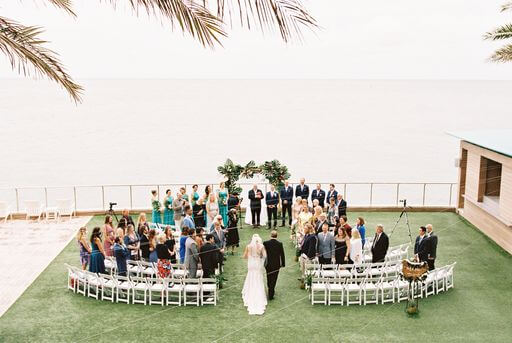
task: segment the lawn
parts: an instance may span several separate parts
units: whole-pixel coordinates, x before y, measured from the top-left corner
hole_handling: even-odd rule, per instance
[[[228,281],[220,293],[220,302],[217,307],[169,307],[119,304],[99,301],[74,294],[66,289],[67,275],[63,263],[78,265],[78,248],[73,240],[27,290],[0,320],[0,342],[50,341],[54,342],[99,341],[158,342],[162,341],[197,342],[343,342],[402,342],[453,341],[476,342],[482,341],[509,342],[512,336],[512,257],[457,215],[452,213],[411,213],[410,217],[414,238],[420,225],[432,223],[439,238],[437,267],[457,261],[455,269],[455,288],[439,295],[420,300],[420,315],[411,319],[404,313],[405,303],[345,307],[336,306],[310,305],[306,291],[299,289],[299,272],[287,229],[279,228],[279,238],[285,243],[287,266],[280,271],[275,300],[269,303],[265,316],[249,316],[241,301],[241,292],[246,270],[240,247],[235,256],[228,256],[225,268],[225,275]],[[397,213],[349,213],[349,222],[354,222],[356,216],[361,215],[368,221],[367,232],[373,233],[376,223],[383,223],[389,231],[397,219]],[[268,230],[245,227],[239,232],[244,246],[255,231],[264,237],[268,237]],[[408,241],[407,229],[401,224],[391,239],[391,246]],[[102,223],[103,217],[94,217],[88,225],[89,229]]]

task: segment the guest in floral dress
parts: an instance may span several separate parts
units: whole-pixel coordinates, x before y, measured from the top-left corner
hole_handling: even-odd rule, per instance
[[[227,202],[228,196],[228,192],[225,187],[225,183],[221,182],[219,186],[218,195],[219,214],[222,216],[223,222],[223,226],[227,227],[228,225],[228,217],[227,213],[228,211]]]
[[[161,213],[160,210],[162,206],[158,198],[158,195],[156,190],[151,190],[152,196],[152,222],[155,223],[162,223]]]
[[[77,235],[77,242],[79,246],[80,252],[80,261],[83,270],[87,270],[87,268],[90,262],[91,247],[87,241],[87,228],[85,227],[81,227]]]
[[[166,278],[170,275],[171,267],[171,253],[168,248],[166,244],[166,234],[162,234],[158,236],[158,243],[156,246],[156,250],[158,261],[157,263],[158,275],[161,278]]]
[[[175,225],[174,216],[174,211],[172,207],[172,203],[173,201],[171,189],[167,189],[166,192],[166,196],[164,199],[164,216],[163,223],[166,225]]]

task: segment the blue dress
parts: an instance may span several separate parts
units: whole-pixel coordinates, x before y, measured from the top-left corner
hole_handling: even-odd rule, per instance
[[[152,209],[153,207],[152,214],[152,222],[161,224],[162,222],[161,214],[160,212],[160,208],[161,206],[160,201],[156,200],[153,200],[152,203]]]
[[[359,226],[357,226],[357,230],[359,231],[361,238],[362,245],[364,248],[365,240],[365,226],[363,225]]]
[[[180,263],[183,264],[185,260],[185,254],[186,248],[185,244],[188,237],[189,236],[181,236],[180,239]]]
[[[150,251],[149,262],[154,263],[158,262],[158,258],[156,249],[151,252]]]
[[[91,255],[90,262],[89,271],[95,273],[100,273],[105,274],[105,270],[104,257],[103,255],[96,244],[96,243],[92,242],[91,245],[92,250]]]
[[[117,274],[123,276],[127,276],[127,260],[130,253],[129,253],[128,249],[124,246],[118,243],[114,244],[114,255],[116,259],[117,267]]]
[[[219,213],[222,217],[224,226],[227,227],[228,223],[228,219],[227,212],[228,214],[227,200],[227,196],[228,194],[226,190],[222,190],[224,191],[220,191],[218,197],[219,197],[218,201],[219,209]]]
[[[169,210],[169,206],[172,206],[173,199],[172,196],[171,196],[164,198],[164,216],[163,223],[166,225],[175,225],[174,214],[174,210],[170,209]]]

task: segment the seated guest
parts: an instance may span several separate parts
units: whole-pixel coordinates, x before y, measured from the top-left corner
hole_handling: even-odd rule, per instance
[[[327,193],[326,200],[329,205],[332,198],[333,200],[334,198],[334,202],[336,202],[338,193],[335,189],[335,185],[334,184],[330,184],[330,188],[328,192]]]
[[[322,227],[324,223],[328,223],[326,218],[326,214],[325,213],[321,213],[316,221],[314,228],[315,228],[315,233],[318,234],[322,231]]]
[[[362,217],[358,217],[356,221],[356,228],[359,232],[360,237],[361,239],[363,248],[366,240],[365,237],[365,222],[363,218]]]
[[[169,247],[165,244],[167,239],[166,234],[162,234],[158,236],[158,243],[156,246],[156,250],[158,261],[157,263],[158,275],[161,278],[166,278],[170,275],[171,269],[171,253],[168,248]]]
[[[315,190],[313,190],[311,197],[314,202],[315,199],[318,200],[318,205],[322,207],[322,209],[324,208],[325,198],[326,195],[324,190],[321,189],[321,184],[317,184],[317,186]]]
[[[358,230],[352,230],[352,237],[350,241],[350,247],[351,245],[350,254],[350,260],[351,260],[353,264],[357,266],[362,264],[363,263],[362,240],[360,234]]]
[[[116,237],[115,242],[113,247],[114,255],[116,259],[117,267],[117,274],[121,276],[127,276],[127,257],[129,256],[129,252],[127,248],[124,246],[123,241],[119,238],[121,237]]]
[[[126,225],[133,225],[135,228],[135,224],[132,217],[130,216],[129,211],[128,209],[124,209],[122,212],[122,219],[125,219]]]
[[[299,185],[297,185],[295,191],[295,196],[297,197],[301,197],[303,201],[304,200],[305,200],[307,204],[307,200],[309,197],[309,189],[308,185],[305,184],[305,179],[301,177]]]
[[[346,231],[343,227],[340,227],[335,238],[335,263],[339,265],[346,264],[352,264],[352,261],[350,259],[351,246],[351,242]]]
[[[188,237],[189,228],[185,226],[182,229],[180,239],[180,247],[179,251],[180,255],[180,263],[183,264],[185,260],[185,244]]]
[[[199,251],[204,243],[203,242],[204,229],[202,228],[197,228],[196,230],[195,228],[196,233],[196,237],[195,238],[198,251]]]
[[[141,228],[142,232],[140,236],[140,248],[141,256],[142,260],[147,261],[149,261],[150,252],[149,249],[149,244],[148,233],[149,231],[147,227],[143,226]]]
[[[376,227],[376,233],[373,241],[371,250],[372,254],[372,263],[383,262],[385,261],[385,257],[389,246],[389,241],[388,237],[385,232],[382,224],[378,224]]]
[[[302,275],[304,275],[305,271],[305,264],[310,263],[314,260],[317,255],[317,235],[315,235],[314,229],[311,224],[306,224],[304,231],[305,235],[301,245],[300,252],[300,264]]]
[[[219,257],[219,253],[216,246],[215,247],[214,238],[212,234],[208,234],[206,237],[206,243],[201,247],[200,252],[200,258],[202,266],[203,274],[204,278],[214,277],[215,273],[215,270],[218,266],[221,261],[220,261]]]
[[[140,246],[139,239],[138,235],[136,234],[134,230],[134,226],[130,223],[127,228],[127,232],[125,236],[124,237],[124,244],[128,250],[129,254],[128,259],[134,260],[138,260],[139,254],[139,250]]]
[[[194,220],[192,217],[193,211],[192,213],[192,209],[190,205],[186,205],[185,204],[184,209],[185,216],[181,225],[189,227],[191,229],[195,229],[196,227]]]
[[[173,236],[172,228],[168,227],[164,230],[164,232],[166,239],[165,244],[170,254],[170,261],[173,265],[174,264],[176,263],[176,242]]]
[[[414,252],[415,260],[419,262],[427,261],[428,255],[428,253],[425,248],[426,243],[427,239],[426,231],[427,231],[426,227],[422,226],[421,226],[419,230],[419,234],[416,239],[414,247]]]
[[[344,214],[346,217],[347,202],[343,199],[343,195],[339,193],[338,192],[337,198],[338,216],[339,217],[343,216]]]
[[[90,260],[89,271],[95,273],[100,273],[105,274],[105,266],[104,262],[105,254],[104,247],[101,240],[101,230],[99,227],[95,227],[92,232],[90,240],[91,244],[91,256]]]
[[[339,221],[339,227],[340,227],[344,228],[350,239],[352,235],[352,228],[347,222],[347,217],[343,215],[344,216],[340,216]],[[335,231],[335,235],[337,235],[337,228]]]
[[[326,221],[322,226],[322,232],[316,236],[318,237],[317,245],[317,253],[319,260],[320,264],[330,264],[334,261],[335,243],[334,238],[332,234],[328,230],[328,225]]]

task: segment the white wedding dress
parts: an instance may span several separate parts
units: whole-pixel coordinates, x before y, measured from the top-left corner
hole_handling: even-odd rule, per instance
[[[266,253],[260,237],[256,233],[251,242],[247,247],[248,270],[242,292],[242,296],[244,304],[247,308],[249,315],[260,315],[264,314],[267,303],[264,282],[264,260],[266,256]]]

